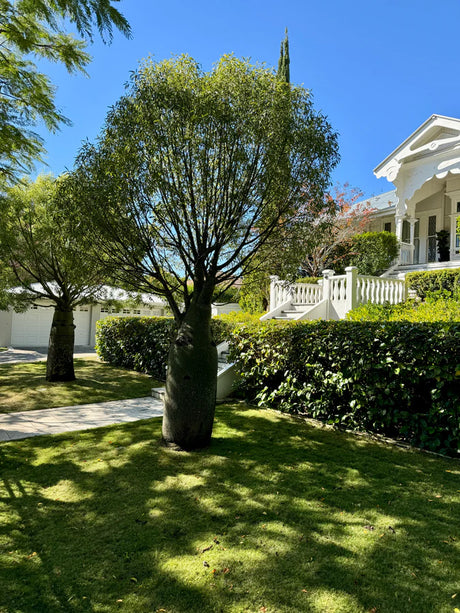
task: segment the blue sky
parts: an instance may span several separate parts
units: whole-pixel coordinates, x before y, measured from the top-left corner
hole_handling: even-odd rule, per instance
[[[235,0],[230,3],[207,0],[184,1],[180,0],[124,0],[118,4],[133,28],[133,39],[128,40],[116,32],[112,45],[104,46],[99,40],[89,47],[93,60],[88,69],[89,79],[81,75],[71,76],[60,66],[45,66],[57,88],[57,105],[74,123],[52,136],[44,131],[48,168],[40,165],[38,169],[58,174],[71,166],[81,143],[86,138],[94,140],[101,128],[108,109],[123,93],[125,83],[142,58],[152,55],[157,60],[184,53],[191,55],[207,70],[223,55],[228,52],[276,67],[285,26],[289,31],[292,81],[312,90],[316,108],[328,116],[330,122],[339,135],[341,161],[332,178],[334,182],[348,183],[370,197],[393,188],[385,179],[375,180],[372,169],[433,113],[460,118],[459,40],[460,0],[380,0],[354,0],[348,3],[341,0]]]

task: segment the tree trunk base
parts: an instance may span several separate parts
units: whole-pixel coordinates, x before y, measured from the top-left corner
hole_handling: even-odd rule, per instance
[[[48,349],[47,363],[46,380],[50,382],[68,382],[76,380],[74,369],[73,357],[74,345],[74,334],[75,326],[73,322],[73,314],[72,310],[59,310],[56,308],[54,313]]]
[[[183,322],[171,347],[169,355],[164,414],[162,432],[165,444],[187,451],[208,447],[211,440],[216,400],[217,374],[217,351],[210,332],[210,306],[192,305]]]

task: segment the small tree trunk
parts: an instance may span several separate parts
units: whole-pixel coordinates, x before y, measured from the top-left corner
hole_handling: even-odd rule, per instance
[[[73,313],[71,308],[60,308],[56,306],[55,308],[49,341],[46,380],[51,382],[62,381],[74,381],[75,377],[73,360],[74,344],[74,334],[75,326],[73,322]]]
[[[169,352],[164,415],[162,431],[164,440],[168,443],[173,443],[186,450],[198,449],[209,445],[212,433],[216,398],[217,374],[217,349],[212,337],[210,325],[211,317],[211,304],[196,304],[192,301]]]

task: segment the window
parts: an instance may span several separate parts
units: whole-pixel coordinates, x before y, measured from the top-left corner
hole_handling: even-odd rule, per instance
[[[384,231],[386,232],[390,232],[390,234],[392,230],[391,227],[391,222],[386,222],[384,225]]]
[[[104,307],[105,308],[101,308],[101,313],[108,313],[110,312],[109,309]]]
[[[129,314],[132,312],[128,309],[123,309],[123,314]]]
[[[133,314],[138,315],[142,314],[140,313],[142,312],[138,309],[134,309],[133,312]]]
[[[460,213],[460,202],[457,202],[456,207],[456,212],[459,213]]]
[[[428,231],[427,246],[428,262],[435,262],[437,253],[436,234],[436,215],[432,216],[429,216],[428,221]]]
[[[33,310],[37,310],[38,308],[38,306],[34,305],[33,304],[30,308]]]
[[[418,219],[414,227],[414,264],[416,264],[420,263],[420,239],[419,235],[420,229],[420,223]]]
[[[402,242],[407,243],[411,242],[410,241],[410,225],[408,221],[407,220],[403,220],[402,231]]]
[[[79,309],[79,310],[84,312],[88,312],[89,308],[88,310],[88,307],[84,306],[80,306]]]

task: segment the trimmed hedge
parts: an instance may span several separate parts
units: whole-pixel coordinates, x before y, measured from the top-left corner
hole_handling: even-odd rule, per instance
[[[460,323],[435,323],[332,321],[282,323],[273,321],[261,323],[246,315],[239,313],[212,319],[215,342],[230,339],[231,357],[236,361],[240,377],[238,394],[249,400],[294,414],[305,415],[344,427],[368,431],[402,439],[416,446],[451,455],[457,455],[460,434]],[[165,379],[168,350],[175,330],[174,319],[154,317],[111,318],[97,322],[97,350],[99,357],[112,364],[148,373],[158,379]]]
[[[169,348],[175,329],[174,319],[162,317],[108,317],[96,322],[96,350],[98,357],[110,364],[150,374],[156,379],[165,380],[167,359]]]
[[[384,304],[367,303],[358,307],[347,314],[347,319],[353,321],[397,321],[420,322],[460,322],[460,302],[452,299],[440,298],[434,299],[429,297],[423,302],[410,300],[394,305],[388,303]]]
[[[115,365],[149,374],[158,379],[165,380],[168,351],[176,329],[174,318],[156,317],[108,317],[97,322],[96,327],[96,351],[99,357],[106,362]],[[254,321],[254,317],[246,314],[236,313],[212,318],[211,324],[214,338],[217,344],[228,338],[235,325],[242,322]]]
[[[240,377],[239,392],[246,399],[290,413],[304,415],[344,427],[378,433],[403,440],[420,447],[450,455],[457,455],[460,436],[460,324],[390,322],[376,323],[319,321],[293,324],[266,323],[235,328],[232,337],[232,356],[237,362]]]
[[[460,292],[460,267],[453,269],[445,269],[430,271],[414,272],[406,274],[406,282],[408,289],[414,290],[419,297],[423,300],[431,293],[436,293],[449,292],[450,296],[454,296]]]

